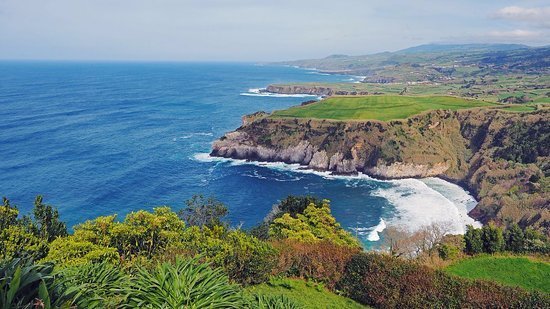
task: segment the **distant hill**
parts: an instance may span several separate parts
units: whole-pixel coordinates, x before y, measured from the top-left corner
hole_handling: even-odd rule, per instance
[[[392,52],[387,52],[358,56],[334,55],[321,59],[314,59],[280,62],[276,64],[290,65],[308,68],[315,68],[324,72],[366,76],[364,82],[379,83],[408,82],[436,82],[474,78],[486,76],[499,76],[511,74],[550,74],[550,46],[540,47],[533,47],[517,44],[427,44]]]
[[[483,51],[506,51],[522,49],[529,49],[530,47],[526,45],[518,44],[425,44],[400,50],[395,52],[397,54],[427,53],[440,52],[460,52]]]

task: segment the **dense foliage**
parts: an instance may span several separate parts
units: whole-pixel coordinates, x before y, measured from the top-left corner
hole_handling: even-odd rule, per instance
[[[536,292],[531,293],[515,288],[507,288],[485,281],[472,281],[451,276],[423,265],[389,256],[372,253],[361,253],[354,256],[347,265],[342,279],[338,286],[344,293],[353,299],[362,303],[385,308],[461,308],[468,307],[521,308],[546,308],[550,303],[550,295]]]
[[[550,250],[550,243],[548,237],[533,229],[529,228],[523,230],[516,224],[512,224],[504,230],[492,224],[488,224],[479,229],[474,228],[473,226],[469,225],[464,236],[465,246],[464,251],[469,254],[488,253],[495,253],[505,251],[509,251],[517,253],[522,253],[526,252],[547,254]]]
[[[20,218],[17,210],[6,198],[0,209],[1,244],[3,249],[0,267],[0,299],[2,308],[51,308],[55,307],[104,308],[142,307],[149,308],[298,308],[297,304],[281,295],[243,295],[243,287],[267,282],[275,276],[296,277],[314,281],[324,288],[350,297],[363,304],[384,307],[434,307],[495,306],[544,307],[549,305],[548,295],[500,286],[496,284],[461,279],[399,257],[378,253],[362,254],[358,240],[342,229],[331,214],[328,201],[305,197],[289,197],[278,204],[259,229],[264,229],[266,239],[261,239],[239,229],[234,229],[224,222],[225,206],[213,199],[194,197],[179,214],[164,206],[148,211],[139,211],[128,214],[122,221],[118,221],[116,215],[99,217],[75,226],[74,233],[68,235],[57,211],[37,198],[33,217]],[[540,252],[547,240],[540,234],[511,225],[505,232],[492,224],[480,229],[469,228],[464,238],[465,248],[473,252],[496,252],[503,250]],[[428,227],[413,238],[414,250],[450,257],[456,254],[463,238],[458,236],[449,241],[439,227]],[[393,242],[397,251],[404,243]],[[40,259],[34,264],[33,257]]]
[[[19,217],[19,211],[16,206],[12,205],[7,198],[3,198],[3,202],[0,206],[0,259],[8,259],[20,257],[25,257],[35,259],[39,259],[45,256],[48,252],[48,244],[57,238],[62,237],[67,235],[67,230],[65,224],[59,220],[59,215],[58,210],[49,205],[45,205],[41,196],[37,196],[34,203],[33,216],[31,217],[27,216]]]
[[[312,202],[300,213],[296,213],[294,217],[289,213],[285,213],[280,217],[273,220],[269,227],[269,236],[276,239],[291,239],[303,242],[315,242],[325,240],[340,245],[355,247],[360,247],[358,240],[352,236],[349,232],[345,231],[331,214],[330,208],[328,200],[324,200],[320,205]]]

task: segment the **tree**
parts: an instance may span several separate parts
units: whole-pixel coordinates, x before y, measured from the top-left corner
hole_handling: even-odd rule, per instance
[[[502,251],[504,247],[504,239],[502,229],[498,227],[491,223],[482,227],[482,234],[483,246],[484,252],[490,253],[494,253]]]
[[[527,228],[524,233],[524,251],[532,252],[545,253],[545,254],[550,252],[550,245],[549,241],[547,237],[541,233],[531,228]]]
[[[3,197],[3,203],[0,207],[0,231],[1,231],[7,228],[12,225],[16,224],[19,212],[17,208],[17,207],[11,205],[9,200],[5,197]]]
[[[47,241],[48,243],[52,241],[58,237],[63,237],[68,235],[67,231],[66,224],[59,219],[59,214],[58,210],[49,205],[45,205],[43,202],[43,198],[40,194],[35,199],[33,212],[34,218],[33,226],[36,230],[37,236]]]
[[[224,226],[223,218],[227,215],[228,211],[227,207],[223,203],[212,197],[207,198],[202,195],[194,195],[191,199],[186,201],[186,207],[178,212],[178,216],[190,226],[197,226],[201,227],[206,226],[210,228],[214,226]]]
[[[282,200],[276,207],[275,212],[283,213],[287,213],[291,216],[295,218],[299,214],[303,213],[306,208],[312,204],[319,208],[323,206],[323,201],[314,197],[308,196],[296,196],[290,195]]]
[[[86,222],[75,227],[74,237],[79,241],[87,241],[93,244],[107,247],[116,248],[121,256],[126,257],[135,256],[139,255],[149,257],[164,251],[168,247],[179,243],[183,234],[185,223],[167,206],[154,208],[153,212],[144,211],[142,210],[128,214],[123,222],[116,222],[116,215],[101,217]]]
[[[472,225],[467,225],[467,227],[466,232],[464,236],[465,246],[465,252],[469,254],[475,254],[483,252],[484,246],[483,248],[482,231],[483,230],[474,228]]]
[[[385,247],[389,249],[391,255],[396,256],[404,256],[408,258],[417,258],[424,254],[431,256],[436,248],[441,244],[446,234],[450,233],[448,222],[435,222],[428,225],[422,226],[416,231],[414,232],[394,227],[387,228],[385,232]]]
[[[505,242],[506,242],[505,246],[506,250],[516,252],[522,252],[524,249],[524,234],[522,230],[519,226],[518,224],[514,223],[507,229],[504,236],[505,236]]]
[[[276,219],[270,224],[269,233],[270,237],[277,239],[292,239],[307,242],[313,242],[321,240],[326,240],[340,245],[344,245],[352,247],[360,247],[359,241],[348,232],[344,230],[332,215],[330,209],[329,200],[324,200],[320,208],[312,202],[306,207],[303,212],[296,215],[296,218],[292,217],[289,213],[285,213],[282,217]]]

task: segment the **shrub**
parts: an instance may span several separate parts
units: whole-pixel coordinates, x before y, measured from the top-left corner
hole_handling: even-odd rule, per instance
[[[55,263],[59,267],[66,267],[97,262],[106,261],[115,262],[119,260],[119,256],[116,248],[112,248],[94,244],[90,241],[80,240],[73,236],[68,236],[70,237],[58,238],[51,243],[49,252],[44,261]]]
[[[212,197],[207,198],[202,195],[194,195],[191,199],[186,201],[186,207],[178,212],[178,216],[190,226],[197,226],[201,227],[205,226],[211,228],[215,226],[224,226],[223,218],[227,215],[228,211],[227,207],[223,203]]]
[[[505,242],[505,249],[508,251],[518,252],[522,252],[524,249],[524,234],[520,227],[516,224],[514,223],[506,230],[504,234]]]
[[[377,307],[408,308],[448,308],[483,307],[506,308],[510,307],[527,308],[547,308],[550,304],[550,296],[535,292],[527,292],[518,288],[504,287],[491,282],[481,281],[474,281],[455,277],[419,264],[386,255],[382,255],[374,253],[361,253],[354,256],[346,266],[343,276],[337,287],[343,291],[349,297],[364,304]]]
[[[168,263],[161,264],[152,271],[148,271],[143,268],[139,269],[135,279],[132,283],[129,298],[129,304],[136,308],[241,308],[245,305],[239,287],[230,283],[227,277],[220,268],[212,269],[209,265],[200,263],[195,259],[182,260],[178,258],[174,264]]]
[[[460,251],[461,250],[457,247],[453,245],[449,244],[443,244],[439,246],[438,247],[438,253],[440,258],[444,260],[451,260],[455,258],[459,255]]]
[[[51,206],[43,204],[41,196],[37,196],[35,200],[33,212],[33,218],[26,216],[18,219],[19,213],[17,207],[11,205],[9,200],[4,197],[2,205],[0,205],[0,258],[6,259],[10,259],[22,257],[27,257],[35,260],[43,258],[48,253],[48,243],[59,237],[66,236],[67,232],[65,224],[59,220],[59,215],[57,210]]]
[[[49,205],[43,204],[43,197],[39,194],[34,201],[34,210],[33,208],[34,221],[30,221],[32,227],[35,231],[35,233],[39,238],[43,239],[48,242],[50,242],[59,237],[63,237],[68,235],[67,231],[66,224],[59,219],[59,214],[57,209]]]
[[[322,205],[319,207],[312,203],[307,206],[301,214],[297,214],[295,219],[288,212],[276,219],[270,224],[269,231],[270,238],[279,239],[291,239],[306,242],[313,242],[323,240],[329,241],[336,244],[354,247],[360,247],[359,241],[348,232],[344,230],[332,215],[330,209],[328,200],[324,200]]]
[[[361,251],[357,248],[350,248],[346,246],[342,246],[326,241],[322,241],[314,243],[305,243],[293,240],[283,240],[274,242],[273,245],[279,252],[277,265],[274,271],[276,274],[280,274],[308,279],[312,279],[326,283],[329,288],[333,288],[340,279],[346,265],[353,255]]]
[[[43,258],[48,253],[48,247],[47,243],[36,236],[26,228],[20,225],[12,225],[0,231],[0,259],[29,258],[34,260]]]
[[[464,234],[465,246],[465,252],[470,254],[474,254],[483,252],[483,245],[482,234],[481,229],[477,229],[475,228],[471,225],[467,225],[467,229],[465,235]]]
[[[527,228],[524,233],[524,251],[536,253],[548,254],[550,251],[550,245],[549,240],[546,236],[535,230],[531,228]]]
[[[203,227],[202,230],[195,226],[187,229],[184,234],[179,250],[192,255],[199,254],[206,260],[215,266],[224,268],[231,279],[245,285],[261,283],[267,280],[276,262],[276,252],[270,244],[260,240],[239,230],[228,231],[227,229],[221,226],[214,226],[213,228]]]
[[[491,253],[501,252],[504,248],[504,239],[502,229],[496,226],[491,223],[482,227],[482,235],[484,252]]]
[[[180,242],[185,225],[183,221],[168,207],[157,207],[153,212],[139,211],[128,214],[123,222],[116,222],[116,216],[99,217],[95,219],[76,226],[74,236],[79,240],[88,241],[94,244],[109,247],[116,248],[121,256],[126,257],[140,256],[150,257],[164,251],[167,247]]]

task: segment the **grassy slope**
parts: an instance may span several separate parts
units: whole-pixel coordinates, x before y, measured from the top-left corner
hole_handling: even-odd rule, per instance
[[[420,96],[416,97],[408,96],[366,96],[362,97],[332,97],[313,104],[302,106],[293,107],[285,110],[274,112],[273,117],[288,117],[311,118],[344,120],[353,119],[372,119],[385,121],[395,119],[405,119],[413,115],[426,111],[436,109],[448,109],[453,110],[497,105],[498,104],[488,102],[445,96]]]
[[[452,274],[468,278],[493,280],[506,285],[522,287],[529,290],[538,290],[550,293],[550,264],[539,261],[534,261],[526,257],[479,256],[462,260],[446,268],[446,271]]]
[[[250,287],[246,289],[246,292],[250,294],[277,295],[283,295],[305,308],[333,308],[337,309],[356,308],[366,308],[366,307],[353,301],[353,300],[334,294],[323,287],[313,283],[309,283],[302,280],[284,278],[286,279],[273,279],[268,283]]]
[[[444,82],[423,84],[389,83],[385,84],[381,83],[301,83],[277,84],[281,86],[321,87],[330,88],[336,91],[345,91],[368,92],[373,94],[377,93],[389,95],[395,95],[399,94],[406,89],[405,95],[436,95],[443,96],[448,95],[486,100],[496,102],[501,99],[511,96],[526,95],[536,103],[550,103],[550,98],[547,94],[550,90],[550,77],[543,75],[516,75],[512,74],[507,76],[488,76],[484,78],[468,78],[468,81],[476,80],[474,85],[467,86],[465,81],[461,80],[455,80]]]

